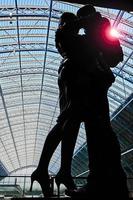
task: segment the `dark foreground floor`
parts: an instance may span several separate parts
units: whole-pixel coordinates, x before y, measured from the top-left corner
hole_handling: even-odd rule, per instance
[[[96,200],[92,197],[93,198],[82,198],[84,197],[80,198],[71,198],[66,196],[60,197],[55,196],[57,197],[53,197],[47,198],[48,197],[42,198],[35,198],[37,197],[32,198],[28,197],[30,198],[12,198],[12,200],[19,200],[17,199],[26,200],[44,200],[42,199],[47,200],[81,200],[79,199],[86,200],[84,199],[92,200]],[[111,198],[107,197],[106,200],[110,199]],[[129,199],[130,200],[130,199],[133,200],[133,198],[129,198]],[[121,200],[120,198],[119,200]],[[122,200],[124,200],[123,198]]]

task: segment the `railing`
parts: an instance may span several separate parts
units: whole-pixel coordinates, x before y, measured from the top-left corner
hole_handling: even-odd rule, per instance
[[[10,176],[8,177],[0,176],[0,199],[3,195],[3,197],[19,197],[17,198],[24,197],[43,197],[43,195],[40,186],[37,182],[34,182],[33,188],[32,192],[29,191],[31,182],[30,177],[31,176]],[[87,182],[85,177],[73,177],[75,182],[78,187],[80,187]],[[131,197],[133,194],[133,177],[129,177],[127,183],[129,189],[130,195]],[[54,176],[50,178],[51,182],[51,186],[53,190],[53,195],[57,195],[57,188],[55,182],[55,178]],[[65,188],[62,184],[60,190],[60,194],[64,195],[65,193]]]

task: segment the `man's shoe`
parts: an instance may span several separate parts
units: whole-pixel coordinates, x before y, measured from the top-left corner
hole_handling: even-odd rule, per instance
[[[67,196],[70,196],[74,198],[82,198],[80,197],[85,198],[86,198],[90,197],[94,195],[94,190],[90,190],[90,187],[89,189],[88,184],[87,184],[82,187],[81,188],[69,191],[70,190],[66,190],[65,193]]]

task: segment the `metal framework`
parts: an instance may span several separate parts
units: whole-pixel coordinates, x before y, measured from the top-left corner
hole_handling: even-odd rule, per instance
[[[57,28],[60,15],[65,11],[70,11],[76,13],[77,10],[81,5],[48,0],[44,1],[34,0],[29,1],[27,0],[1,0],[0,3],[0,97],[0,158],[2,163],[9,173],[15,172],[19,169],[33,166],[33,167],[37,166],[45,139],[49,131],[54,125],[59,112],[58,97],[57,72],[61,57],[58,53],[55,47],[55,32]],[[105,8],[96,7],[97,10],[101,12],[102,15],[109,18],[112,25],[120,32],[120,40],[124,53],[124,61],[117,66],[113,71],[117,79],[110,89],[108,95],[110,106],[110,117],[122,105],[124,104],[133,91],[133,20],[133,16],[131,13],[120,10],[116,10]],[[50,173],[56,173],[60,163],[60,144],[53,156],[49,167]],[[82,123],[80,130],[75,150],[75,155],[82,150],[86,140]],[[126,151],[131,150],[133,146],[131,146]]]

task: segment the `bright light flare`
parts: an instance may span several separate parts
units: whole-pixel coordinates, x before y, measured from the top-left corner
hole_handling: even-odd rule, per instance
[[[105,41],[108,42],[113,42],[117,39],[119,39],[120,35],[118,31],[116,29],[112,28],[108,27],[110,28],[106,28],[104,31],[104,32],[103,36]]]
[[[120,37],[119,36],[119,33],[116,29],[112,28],[110,30],[110,36],[116,38]]]
[[[103,31],[103,35],[102,33],[104,40],[105,38],[106,42],[112,42],[116,40],[117,39],[119,39],[120,35],[118,31],[115,29],[110,27],[106,27]]]

